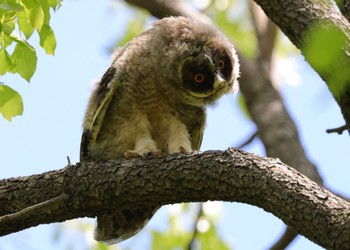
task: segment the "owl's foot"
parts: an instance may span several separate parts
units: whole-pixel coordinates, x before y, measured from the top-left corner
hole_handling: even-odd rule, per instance
[[[191,152],[191,151],[186,149],[185,147],[181,146],[180,146],[178,150],[179,154],[180,153],[186,154]]]
[[[161,150],[157,149],[156,150],[146,151],[140,150],[142,151],[132,150],[128,150],[124,152],[124,157],[128,159],[132,158],[136,158],[140,157],[145,158],[154,156],[158,156],[162,155],[162,154]]]

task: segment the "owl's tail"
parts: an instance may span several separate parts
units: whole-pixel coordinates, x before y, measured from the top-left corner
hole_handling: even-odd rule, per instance
[[[111,212],[105,213],[101,215],[97,216],[97,227],[95,230],[95,234],[94,236],[95,240],[111,245],[125,240],[131,237],[141,230],[147,223],[159,208],[160,207],[142,207],[129,210],[118,210]]]

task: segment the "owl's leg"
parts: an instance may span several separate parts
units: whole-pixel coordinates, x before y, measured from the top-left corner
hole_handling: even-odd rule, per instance
[[[187,153],[192,151],[191,143],[189,134],[185,124],[184,124],[174,117],[173,118],[169,120],[169,127],[168,148],[169,154],[178,152],[183,153]]]
[[[151,127],[149,122],[146,116],[141,116],[141,118],[133,125],[134,127],[137,123],[137,127],[135,137],[135,146],[133,150],[128,150],[124,152],[124,156],[127,158],[133,158],[140,157],[153,156],[160,155],[162,151],[158,149],[156,143],[152,138],[150,130]]]

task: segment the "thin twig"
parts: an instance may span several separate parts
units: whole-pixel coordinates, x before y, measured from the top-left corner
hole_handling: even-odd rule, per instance
[[[25,208],[17,212],[10,214],[5,215],[1,217],[0,218],[0,223],[6,223],[19,221],[24,218],[27,218],[33,216],[46,208],[51,206],[54,205],[63,204],[61,203],[68,199],[69,195],[68,194],[64,194],[57,197],[42,202]]]
[[[287,226],[284,233],[283,234],[279,239],[278,241],[274,243],[274,245],[269,249],[272,250],[282,250],[286,249],[286,248],[298,235],[298,234],[292,227],[288,226]]]
[[[68,166],[72,166],[70,159],[69,155],[68,157],[67,155]]]
[[[203,214],[203,203],[200,203],[199,209],[197,215],[195,219],[193,228],[192,233],[193,231],[192,236],[190,241],[189,241],[187,249],[189,250],[193,250],[194,248],[194,242],[196,238],[198,233],[197,226],[199,221]]]
[[[240,149],[241,149],[248,145],[257,137],[258,137],[258,133],[256,130],[251,136],[238,146],[236,147]]]
[[[339,135],[342,134],[346,129],[347,131],[347,126],[345,125],[342,126],[337,128],[329,129],[326,130],[327,133],[338,133]]]

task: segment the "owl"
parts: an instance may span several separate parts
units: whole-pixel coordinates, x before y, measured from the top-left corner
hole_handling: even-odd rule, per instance
[[[124,158],[157,156],[162,154],[183,153],[199,150],[201,143],[206,120],[206,107],[213,104],[224,94],[236,91],[238,87],[239,64],[234,47],[225,36],[213,27],[184,17],[168,17],[155,22],[150,29],[144,32],[116,51],[110,67],[103,76],[93,92],[89,102],[83,125],[83,132],[81,144],[81,160],[99,162]],[[107,210],[97,216],[97,227],[95,231],[95,240],[109,244],[113,244],[129,238],[142,229],[159,207],[151,206],[149,207],[136,207],[132,209]]]

